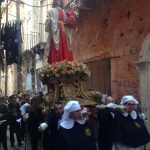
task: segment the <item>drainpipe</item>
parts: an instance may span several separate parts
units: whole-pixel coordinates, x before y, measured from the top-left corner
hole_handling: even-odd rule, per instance
[[[8,72],[7,63],[6,54],[6,50],[4,50],[4,61],[5,59],[4,63],[5,77],[5,98],[7,95],[7,84],[8,78],[7,80]],[[8,0],[6,0],[6,23],[8,23]]]

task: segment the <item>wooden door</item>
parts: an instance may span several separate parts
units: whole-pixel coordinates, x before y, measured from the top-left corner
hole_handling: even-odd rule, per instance
[[[84,83],[83,84],[84,89],[86,90],[91,89],[99,91],[104,94],[104,93],[111,94],[111,59],[105,59],[103,60],[99,60],[91,62],[85,63],[88,65],[90,72],[91,70],[91,75],[88,80]]]

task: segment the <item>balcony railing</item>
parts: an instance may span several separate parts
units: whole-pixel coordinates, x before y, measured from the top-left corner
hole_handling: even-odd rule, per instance
[[[45,31],[45,25],[43,23],[39,23],[39,32],[32,32],[29,34],[24,34],[23,37],[23,50],[26,51],[24,50],[29,50],[33,48],[37,45],[43,43],[45,43],[47,38],[47,35]]]

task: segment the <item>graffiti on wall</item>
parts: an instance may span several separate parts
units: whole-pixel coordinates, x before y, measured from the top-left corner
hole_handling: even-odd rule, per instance
[[[134,95],[136,97],[140,96],[139,95],[138,90],[139,86],[138,85],[138,81],[134,81],[122,80],[112,80],[112,95],[116,96],[114,97],[118,97],[120,98],[124,95]]]

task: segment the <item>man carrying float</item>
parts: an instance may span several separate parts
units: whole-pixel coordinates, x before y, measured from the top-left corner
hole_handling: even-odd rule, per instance
[[[82,82],[88,77],[89,73],[87,66],[85,64],[73,61],[73,57],[72,50],[70,50],[71,37],[68,35],[68,31],[70,31],[70,28],[75,29],[76,22],[75,21],[75,16],[72,16],[73,13],[70,13],[70,8],[68,13],[66,13],[63,8],[63,0],[53,0],[53,7],[48,12],[46,21],[45,25],[45,31],[49,33],[47,41],[46,48],[44,54],[44,60],[45,66],[39,70],[39,75],[42,82],[48,86],[48,91],[47,96],[44,102],[42,103],[43,111],[46,114],[52,110],[55,103],[60,100],[66,105],[70,100],[74,100],[79,102],[82,107],[86,107],[91,109],[93,114],[95,114],[95,106],[97,103],[93,99],[86,95],[82,87]],[[116,134],[119,126],[115,125],[116,118],[115,114],[122,114],[122,110],[124,110],[124,107],[117,107],[115,106],[117,113],[114,112],[114,116],[111,117],[114,127],[114,131],[115,139],[113,136],[111,140],[114,150],[115,150],[114,143],[116,142],[115,140],[118,135]],[[47,124],[45,123],[38,126],[42,132],[47,128]],[[114,105],[109,105],[109,113],[113,112]],[[87,115],[87,108],[82,110],[86,110],[85,114]],[[91,120],[90,117],[84,116],[88,119]],[[147,138],[146,142],[148,142],[150,138]],[[107,145],[107,139],[105,139],[106,143]],[[94,112],[93,110],[94,107]],[[100,109],[102,108],[97,108]]]

